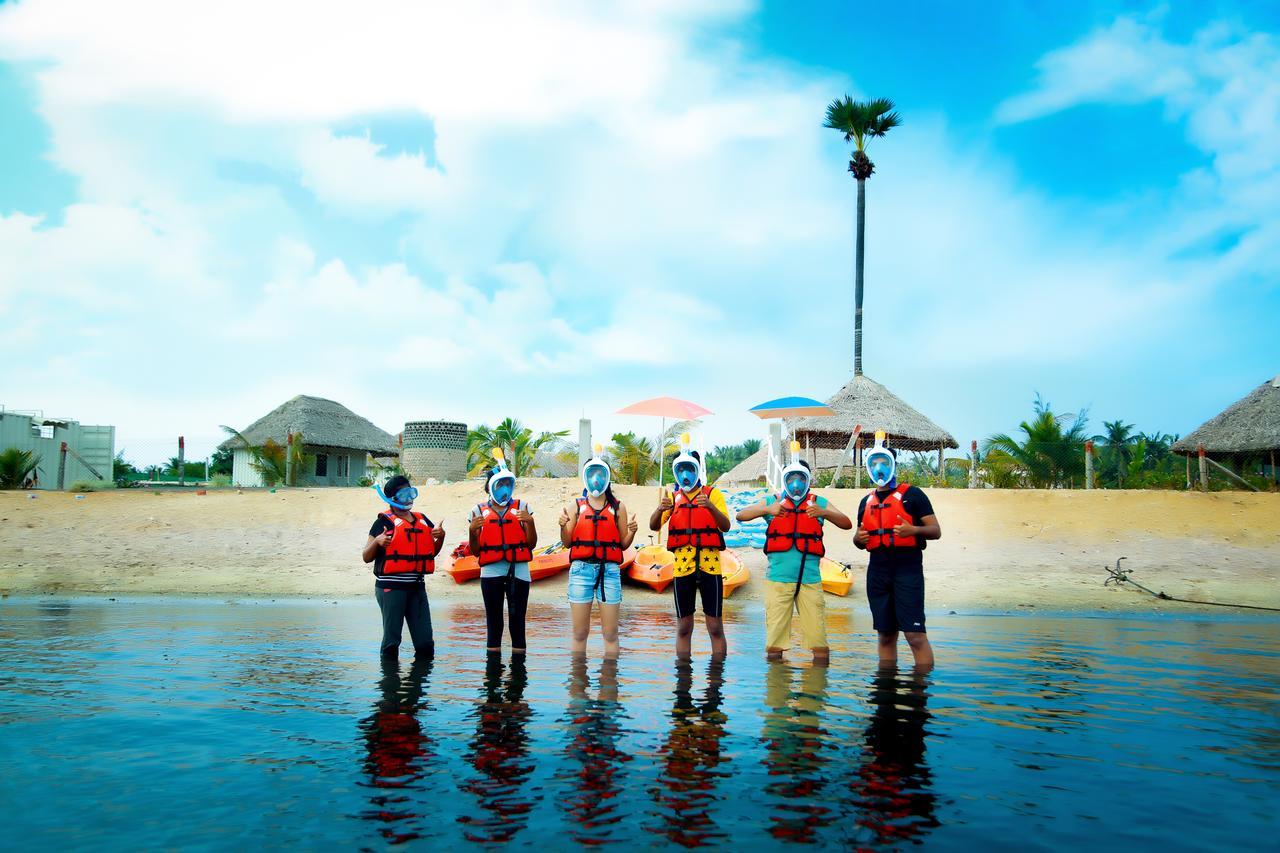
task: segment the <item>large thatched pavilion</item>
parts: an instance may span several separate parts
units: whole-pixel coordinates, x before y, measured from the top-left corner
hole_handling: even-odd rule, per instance
[[[1206,455],[1239,468],[1241,463],[1249,459],[1263,459],[1269,464],[1273,481],[1276,477],[1276,458],[1280,453],[1280,374],[1274,378],[1264,382],[1247,395],[1174,444],[1173,451],[1188,456],[1197,454],[1199,447],[1203,447]]]
[[[222,443],[219,448],[233,450],[233,484],[240,486],[262,486],[264,481],[252,464],[253,459],[250,447],[261,447],[269,440],[284,446],[290,434],[301,434],[308,470],[297,472],[298,485],[355,485],[366,475],[366,457],[399,457],[400,450],[397,438],[337,402],[322,398],[299,395],[282,404],[240,432],[248,446],[235,436]]]
[[[880,384],[861,373],[855,373],[848,383],[826,402],[837,412],[836,416],[800,418],[789,423],[790,431],[802,446],[813,451],[824,449],[842,451],[846,449],[871,448],[876,430],[885,431],[887,443],[896,449],[925,452],[936,451],[941,461],[944,449],[959,447],[953,436]],[[848,464],[861,464],[860,456],[848,460]],[[859,435],[853,433],[860,425]]]

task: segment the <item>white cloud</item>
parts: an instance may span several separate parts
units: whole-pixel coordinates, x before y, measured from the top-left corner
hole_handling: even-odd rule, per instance
[[[0,255],[18,260],[0,272],[0,307],[34,303],[51,286],[75,303],[66,363],[29,355],[10,393],[50,394],[35,377],[57,368],[68,409],[99,405],[127,425],[141,411],[162,411],[166,433],[189,421],[245,423],[296,392],[331,395],[385,425],[423,414],[486,421],[512,413],[545,428],[656,394],[682,394],[716,408],[715,434],[730,439],[760,428],[740,410],[780,393],[827,394],[846,379],[850,362],[852,192],[835,135],[819,126],[830,96],[857,89],[847,79],[756,58],[709,29],[745,13],[741,3],[487,5],[227,3],[203,10],[165,2],[82,3],[48,0],[0,7],[0,56],[29,63],[53,137],[52,160],[79,180],[81,199],[56,226],[19,215],[0,220]],[[994,155],[970,149],[939,118],[919,113],[871,152],[881,167],[869,185],[868,372],[916,376],[1006,363],[1079,364],[1082,352],[1138,346],[1187,322],[1171,304],[1202,305],[1214,282],[1274,264],[1275,217],[1274,153],[1258,142],[1274,130],[1274,44],[1215,32],[1174,45],[1147,22],[1127,19],[1041,61],[1039,86],[1001,107],[1002,121],[1026,121],[1089,99],[1123,103],[1159,97],[1216,158],[1213,171],[1186,176],[1188,210],[1135,211],[1115,230],[1028,190]],[[400,155],[375,137],[336,135],[335,124],[390,112],[426,116],[434,132],[432,156]],[[1253,217],[1250,231],[1214,270],[1173,258],[1188,245]],[[257,186],[220,177],[224,162],[247,162],[300,189],[301,202],[270,181]],[[198,376],[201,402],[175,412],[167,390]],[[137,331],[184,325],[192,329],[173,358],[169,341]],[[349,226],[388,239],[369,249],[342,242]],[[505,384],[495,395],[486,371],[497,367]],[[904,326],[912,345],[900,347],[893,330]],[[796,327],[813,337],[796,347]]]

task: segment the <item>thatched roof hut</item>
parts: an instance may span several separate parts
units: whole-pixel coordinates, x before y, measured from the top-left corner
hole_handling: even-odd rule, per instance
[[[826,403],[838,412],[835,416],[800,418],[789,422],[790,431],[801,444],[809,448],[844,450],[855,428],[861,424],[862,447],[867,448],[872,445],[877,429],[885,432],[889,445],[900,450],[929,451],[958,447],[956,440],[947,432],[880,384],[861,373],[857,374]]]
[[[758,482],[767,476],[767,446],[763,444],[761,448],[728,471],[721,475],[717,482],[727,485],[750,484]],[[843,451],[844,450],[825,449],[817,450],[810,461],[815,473],[826,471],[833,471],[838,467]]]
[[[1185,455],[1196,454],[1198,446],[1204,446],[1207,455],[1220,457],[1251,456],[1280,452],[1280,374],[1274,378],[1263,383],[1246,396],[1223,411],[1174,444],[1173,451]]]
[[[335,401],[299,394],[257,420],[240,432],[251,446],[262,446],[269,438],[282,446],[286,441],[288,433],[301,433],[307,446],[315,446],[364,451],[374,456],[398,456],[400,451],[397,438]],[[220,449],[233,449],[242,445],[235,436],[221,443]]]

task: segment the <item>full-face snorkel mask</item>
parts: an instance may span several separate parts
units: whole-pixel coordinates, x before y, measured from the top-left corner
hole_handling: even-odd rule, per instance
[[[791,445],[792,455],[792,462],[783,470],[782,477],[784,495],[796,503],[803,501],[810,491],[811,483],[811,472],[802,462],[799,458],[800,443],[793,441]]]
[[[492,452],[496,465],[490,475],[487,489],[491,500],[498,506],[506,506],[512,499],[516,480],[515,476],[507,466],[503,452],[500,448],[495,448]]]
[[[690,435],[686,433],[681,436],[681,449],[672,462],[672,470],[675,483],[680,489],[686,492],[690,492],[697,488],[703,481],[703,470],[701,461],[690,448]]]
[[[595,445],[593,457],[587,460],[582,469],[582,477],[587,495],[594,497],[600,497],[604,495],[610,486],[611,478],[611,471],[608,465],[601,456],[602,449],[601,445]]]
[[[896,484],[896,460],[893,454],[884,444],[885,434],[881,431],[877,431],[874,447],[866,454],[865,464],[869,477],[878,488],[893,488]]]

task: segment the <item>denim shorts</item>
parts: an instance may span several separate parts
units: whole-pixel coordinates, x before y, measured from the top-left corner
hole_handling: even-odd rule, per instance
[[[617,604],[621,602],[621,571],[618,563],[605,563],[603,567],[603,584],[601,584],[599,564],[580,561],[575,561],[571,564],[569,573],[568,596],[570,603],[579,604],[589,604],[599,597],[602,603]]]

